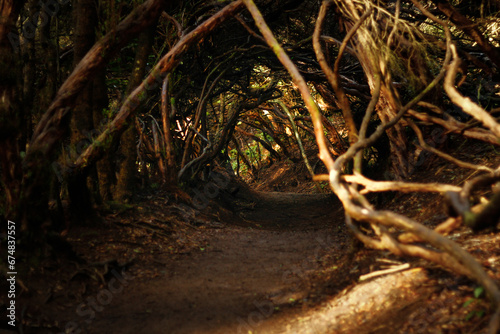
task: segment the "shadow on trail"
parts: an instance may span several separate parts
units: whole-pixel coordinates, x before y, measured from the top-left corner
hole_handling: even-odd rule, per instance
[[[127,289],[128,293],[118,296],[117,301],[104,310],[92,325],[91,333],[105,333],[101,329],[106,327],[106,333],[200,333],[220,334],[259,332],[265,327],[264,333],[279,333],[279,327],[269,320],[296,305],[305,302],[314,288],[312,284],[315,273],[323,267],[322,260],[327,254],[340,253],[347,248],[348,242],[344,233],[334,235],[326,226],[313,228],[311,224],[319,224],[321,219],[328,220],[335,216],[315,217],[314,206],[320,201],[331,201],[326,197],[313,197],[300,195],[298,202],[287,204],[289,199],[297,199],[294,195],[270,194],[261,194],[253,207],[245,207],[239,203],[236,214],[240,216],[237,223],[225,221],[221,228],[209,228],[204,231],[205,244],[203,248],[174,256],[166,254],[156,259],[164,265],[164,276],[144,282],[135,279]],[[311,221],[299,222],[310,218]]]
[[[308,302],[311,293],[316,290],[317,273],[331,265],[331,254],[344,254],[351,243],[345,230],[338,227],[343,224],[343,216],[339,201],[334,195],[322,194],[267,193],[253,191],[244,185],[220,190],[219,198],[213,199],[207,209],[209,220],[216,220],[220,223],[196,230],[203,239],[203,247],[173,256],[167,253],[158,256],[157,261],[163,265],[164,276],[145,282],[135,279],[127,289],[131,293],[118,296],[115,302],[104,310],[92,324],[89,332],[101,333],[104,327],[107,333],[205,333],[216,334],[260,332],[263,327],[265,333],[279,332],[279,327],[268,321],[299,304]],[[350,282],[344,281],[343,286]]]
[[[343,222],[344,218],[340,202],[334,195],[324,194],[268,193],[254,191],[244,186],[223,189],[207,208],[209,220],[217,218],[218,223],[201,226],[195,230],[200,246],[175,254],[164,252],[157,255],[154,261],[161,265],[161,275],[147,280],[136,279],[102,311],[88,327],[88,333],[159,333],[184,334],[201,333],[205,334],[256,333],[354,333],[372,333],[374,328],[382,328],[386,331],[389,318],[405,319],[397,313],[415,306],[424,294],[415,294],[414,276],[396,281],[389,277],[373,285],[361,285],[360,293],[341,296],[335,301],[332,297],[354,283],[362,272],[357,268],[369,268],[375,263],[373,252],[366,251],[356,252]],[[365,308],[374,304],[362,301],[371,290],[382,297],[375,303],[384,308],[387,303],[386,295],[389,291],[398,307],[389,307],[390,313],[384,311],[373,318],[373,308]],[[421,282],[426,280],[425,274],[418,274]]]

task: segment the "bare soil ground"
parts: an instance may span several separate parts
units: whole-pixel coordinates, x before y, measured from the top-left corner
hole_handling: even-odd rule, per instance
[[[86,263],[69,258],[46,261],[19,278],[21,282],[18,309],[23,333],[331,333],[484,333],[491,309],[488,302],[474,283],[418,259],[398,258],[390,254],[366,249],[353,242],[345,229],[341,205],[333,195],[265,192],[256,192],[242,186],[222,192],[201,211],[191,209],[171,194],[159,192],[142,198],[135,206],[114,208],[108,212],[102,212],[105,222],[98,230],[72,229],[68,235],[69,242]],[[379,206],[405,213],[432,227],[445,217],[436,195],[397,195],[379,197]],[[500,235],[492,231],[475,235],[462,226],[451,237],[476,256],[494,278],[500,280]],[[434,180],[459,184],[471,177],[470,172],[459,172],[436,160],[431,160],[414,176],[415,180]],[[359,282],[359,276],[407,262],[412,269]],[[485,163],[496,157],[490,149],[478,159]]]

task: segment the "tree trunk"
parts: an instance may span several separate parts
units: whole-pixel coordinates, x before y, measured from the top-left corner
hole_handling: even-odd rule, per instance
[[[392,84],[391,74],[389,69],[390,65],[384,57],[384,55],[373,54],[377,42],[368,39],[362,34],[358,34],[353,37],[351,43],[356,51],[356,55],[365,73],[372,95],[375,89],[376,76],[382,76],[383,79],[381,83],[380,96],[375,109],[381,121],[385,123],[394,118],[398,111],[399,97],[395,95],[389,86]],[[390,148],[391,154],[390,159],[390,173],[388,177],[392,179],[404,179],[408,176],[410,171],[409,154],[407,144],[407,139],[404,127],[399,123],[386,130],[390,143]],[[349,14],[344,12],[344,15],[350,15],[344,23],[346,31],[351,30],[355,25],[349,20],[357,21],[361,17],[363,13],[354,11],[355,6],[353,1],[346,1],[343,3],[353,11]],[[382,21],[376,23],[380,26],[385,22]],[[381,32],[385,29],[381,27]]]
[[[59,75],[57,63],[58,62],[57,43],[57,35],[51,37],[51,26],[53,22],[52,18],[48,17],[49,23],[40,28],[40,39],[42,52],[38,60],[40,68],[43,74],[42,79],[40,79],[39,86],[43,87],[39,90],[37,105],[34,105],[33,114],[34,118],[39,118],[41,114],[47,110],[55,96],[57,89]],[[30,123],[30,129],[32,129],[32,125]],[[30,130],[30,134],[32,134],[33,130]]]
[[[99,195],[100,201],[110,201],[113,199],[112,192],[112,188],[116,181],[113,162],[112,162],[114,155],[112,152],[107,152],[96,164]],[[108,119],[103,115],[103,110],[108,107],[109,103],[107,92],[105,71],[103,71],[95,78],[93,85],[94,89],[93,96],[93,116],[95,129],[99,129],[103,123]]]
[[[171,75],[169,74],[165,80],[162,89],[161,103],[162,107],[162,120],[163,130],[165,138],[166,162],[166,180],[165,180],[167,187],[177,187],[177,173],[176,158],[172,126],[172,118],[176,115],[170,111],[168,106],[171,105],[170,100],[170,88]]]
[[[3,222],[7,219],[20,223],[19,219],[21,192],[21,182],[22,174],[20,154],[20,149],[25,150],[20,141],[23,136],[18,132],[22,127],[21,107],[19,101],[20,92],[18,79],[23,75],[20,69],[20,57],[15,52],[15,45],[8,41],[17,35],[15,25],[24,1],[14,0],[2,0],[0,4],[0,105],[0,165],[2,194],[0,199],[3,203],[4,210],[0,210]]]
[[[130,201],[136,185],[137,175],[137,168],[136,164],[137,160],[137,133],[135,125],[135,115],[128,120],[127,130],[122,135],[121,140],[120,153],[124,158],[119,168],[119,172],[118,176],[115,196],[117,200],[126,202]],[[150,28],[146,30],[139,35],[137,48],[134,66],[125,96],[128,96],[142,81],[146,73],[147,60],[152,48],[156,24],[153,24]]]
[[[386,131],[390,144],[390,172],[389,179],[396,179],[398,180],[407,178],[410,172],[409,154],[407,144],[407,139],[404,127],[398,122],[394,127],[390,128]],[[382,87],[380,97],[375,109],[381,121],[385,123],[389,121],[395,117],[398,111],[395,102],[394,97],[390,91],[384,87]],[[373,77],[369,78],[370,86],[371,88],[372,86]]]
[[[70,127],[71,131],[70,137],[71,141],[70,156],[76,156],[90,141],[88,137],[93,127],[93,108],[92,104],[93,98],[93,87],[92,82],[88,82],[86,86],[79,95],[72,115]],[[97,22],[97,14],[94,0],[78,0],[75,9],[75,18],[76,20],[74,42],[74,67],[76,67],[95,43],[95,29]],[[70,202],[70,209],[73,222],[80,224],[92,221],[95,216],[93,208],[89,189],[87,183],[89,168],[80,172],[74,171],[67,176],[68,191]]]
[[[23,135],[21,140],[22,146],[28,143],[28,137],[32,132],[32,127],[31,116],[34,104],[36,68],[35,41],[34,37],[26,40],[22,48],[23,68],[23,88],[22,105],[23,109],[22,118],[22,129]],[[27,6],[28,18],[34,18],[37,8],[37,0],[29,0]],[[36,27],[38,23],[38,18],[36,22],[32,22]]]

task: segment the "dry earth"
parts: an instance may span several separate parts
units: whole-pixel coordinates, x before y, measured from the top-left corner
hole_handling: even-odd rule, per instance
[[[238,189],[231,186],[201,211],[194,210],[169,194],[160,192],[146,197],[133,206],[117,207],[102,213],[105,223],[98,229],[72,229],[68,235],[69,242],[86,263],[79,263],[72,258],[58,257],[44,262],[19,278],[23,286],[19,286],[19,307],[23,333],[265,333],[485,333],[491,309],[483,295],[473,296],[479,291],[477,285],[465,278],[450,274],[431,264],[417,259],[398,258],[390,254],[361,248],[351,241],[344,227],[341,204],[332,195],[255,192],[243,187]],[[382,196],[378,205],[406,214],[432,227],[445,218],[437,195],[407,194],[395,196]],[[475,235],[462,226],[451,237],[472,253],[495,279],[500,280],[499,234],[491,231]],[[471,177],[470,172],[459,172],[444,166],[413,175],[415,180],[435,180],[459,184]],[[359,276],[407,262],[412,269],[359,282]]]

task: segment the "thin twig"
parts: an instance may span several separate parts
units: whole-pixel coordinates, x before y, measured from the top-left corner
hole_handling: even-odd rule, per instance
[[[182,38],[184,34],[182,26],[175,18],[171,16],[167,13],[166,12],[162,12],[162,17],[163,17],[172,22],[175,26],[177,30],[177,36],[180,38]]]

